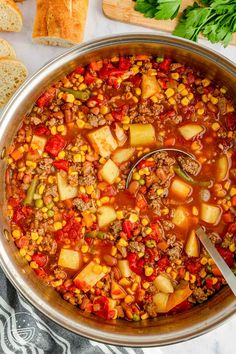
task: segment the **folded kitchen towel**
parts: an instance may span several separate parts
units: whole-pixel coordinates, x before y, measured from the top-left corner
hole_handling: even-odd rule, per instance
[[[101,344],[84,338],[68,331],[50,320],[33,307],[20,295],[6,278],[0,267],[0,354],[42,354],[46,353],[51,354],[144,354],[141,349],[124,348]]]

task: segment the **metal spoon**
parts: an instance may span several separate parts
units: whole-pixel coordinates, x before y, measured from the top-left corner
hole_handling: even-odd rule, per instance
[[[128,189],[132,176],[134,170],[141,161],[144,160],[152,155],[162,151],[168,151],[177,152],[185,155],[195,160],[196,160],[195,156],[190,153],[188,153],[180,149],[172,148],[159,148],[141,156],[142,157],[138,159],[132,167],[127,177],[126,184],[126,189]]]
[[[212,258],[217,266],[220,270],[225,279],[235,296],[236,296],[236,278],[234,274],[228,266],[211,241],[207,235],[204,231],[202,227],[198,225],[196,232],[196,234],[201,242]]]
[[[196,229],[196,234],[201,242],[204,246],[217,266],[220,270],[225,279],[235,296],[236,296],[236,278],[234,274],[228,266],[224,260],[206,234],[201,226],[198,226],[197,231]],[[196,160],[195,156],[180,149],[172,148],[160,148],[143,155],[140,159],[138,159],[131,169],[127,177],[126,184],[126,189],[128,189],[132,175],[134,170],[141,161],[161,151],[168,151],[177,152],[185,155],[195,160]]]

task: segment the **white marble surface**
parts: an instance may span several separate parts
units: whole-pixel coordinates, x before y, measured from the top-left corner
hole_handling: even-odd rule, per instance
[[[232,319],[219,328],[205,335],[187,342],[166,347],[145,349],[145,354],[180,354],[184,353],[189,354],[232,354],[236,353],[236,338],[235,334],[236,328],[236,315]],[[57,48],[35,45],[31,43],[31,33],[35,9],[35,0],[28,0],[20,6],[24,15],[24,27],[22,33],[1,33],[1,37],[6,39],[13,44],[16,50],[18,58],[22,60],[26,65],[31,75],[49,60],[59,54],[66,50],[62,48]],[[112,21],[106,18],[102,12],[102,0],[90,0],[88,19],[85,34],[85,40],[89,40],[96,37],[120,33],[143,32],[155,32],[152,30]],[[219,52],[236,63],[236,46],[230,46],[226,49],[219,45],[212,45],[202,40],[201,43]]]

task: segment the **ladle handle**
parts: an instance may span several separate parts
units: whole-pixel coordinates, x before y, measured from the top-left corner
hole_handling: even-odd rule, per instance
[[[198,226],[196,233],[199,239],[202,243],[214,261],[217,266],[220,270],[226,281],[234,294],[236,297],[236,277],[217,250],[204,231],[201,226]]]

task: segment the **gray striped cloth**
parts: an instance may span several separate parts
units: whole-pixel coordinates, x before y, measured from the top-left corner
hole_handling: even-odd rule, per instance
[[[66,330],[53,322],[46,317],[29,304],[14,288],[6,278],[0,267],[0,354],[42,354],[46,353],[51,354],[143,354],[142,349],[138,349],[124,348],[101,344],[81,337]]]

